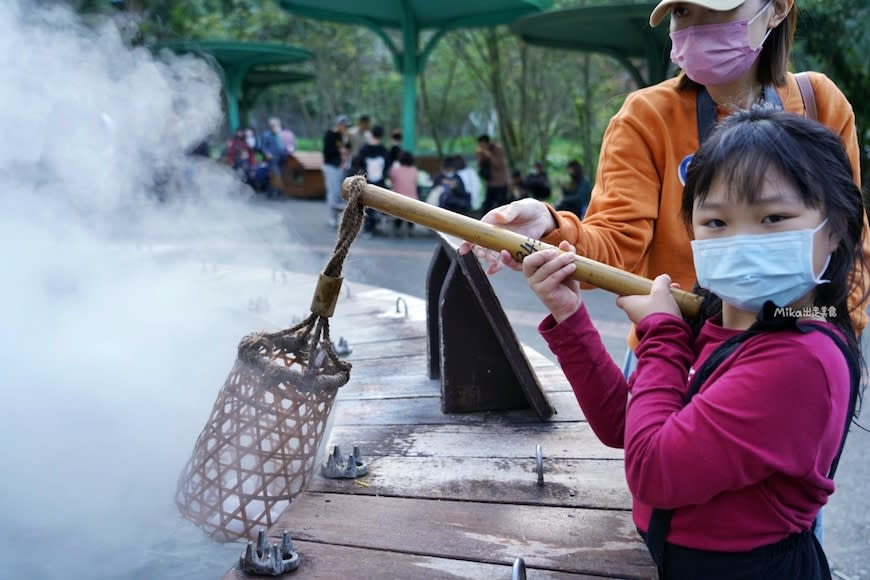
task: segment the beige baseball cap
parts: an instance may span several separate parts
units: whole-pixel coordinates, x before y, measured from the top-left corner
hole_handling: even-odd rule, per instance
[[[652,27],[657,27],[668,13],[672,5],[684,3],[696,5],[713,10],[720,11],[725,11],[734,9],[744,3],[744,0],[663,0],[656,7],[652,12],[650,16],[649,22]]]

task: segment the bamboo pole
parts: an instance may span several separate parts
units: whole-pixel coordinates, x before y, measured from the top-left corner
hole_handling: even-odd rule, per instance
[[[508,250],[518,262],[533,252],[558,248],[535,239],[414,199],[371,184],[365,184],[360,199],[362,204],[391,215],[459,238],[494,251]],[[648,279],[578,255],[574,258],[576,268],[573,278],[619,295],[634,295],[649,294],[652,282]],[[681,311],[689,318],[697,317],[702,298],[690,292],[673,287],[671,291]],[[350,185],[354,177],[344,179],[342,190],[343,197],[348,198]]]

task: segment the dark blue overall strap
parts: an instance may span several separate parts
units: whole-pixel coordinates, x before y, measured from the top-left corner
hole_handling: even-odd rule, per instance
[[[850,374],[850,395],[841,442],[828,474],[829,479],[834,478],[845,444],[850,425],[855,413],[860,389],[861,373],[860,364],[856,356],[837,332],[828,326],[811,323],[798,324],[798,329],[803,332],[820,331],[827,335],[841,351],[848,365]]]
[[[704,143],[716,125],[718,118],[717,106],[708,92],[705,87],[701,86],[698,91],[696,101],[696,113],[699,142],[699,146]],[[782,102],[776,90],[772,85],[764,86],[764,92],[763,97],[765,102],[779,109],[783,108]]]

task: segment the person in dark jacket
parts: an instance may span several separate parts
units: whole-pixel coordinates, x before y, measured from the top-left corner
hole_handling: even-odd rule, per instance
[[[326,191],[326,201],[328,213],[327,223],[331,227],[337,227],[339,214],[343,211],[345,205],[341,197],[341,186],[345,175],[345,171],[348,166],[350,142],[348,136],[348,130],[350,126],[350,120],[346,115],[341,115],[336,118],[334,126],[325,133],[323,140],[323,162],[322,169]]]
[[[581,164],[576,160],[572,160],[567,164],[567,169],[569,176],[569,182],[562,185],[562,197],[556,207],[557,210],[565,210],[570,211],[582,219],[586,212],[591,198],[592,187],[590,182],[585,176]]]

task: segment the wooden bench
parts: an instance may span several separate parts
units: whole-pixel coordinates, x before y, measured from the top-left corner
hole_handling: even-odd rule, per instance
[[[320,151],[297,151],[287,158],[281,168],[281,188],[285,195],[296,198],[315,199],[323,199],[325,195],[325,185],[322,172],[323,156]]]

